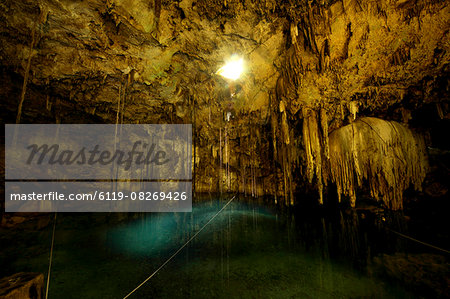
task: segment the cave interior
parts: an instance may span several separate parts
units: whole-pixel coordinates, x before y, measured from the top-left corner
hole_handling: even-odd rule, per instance
[[[191,124],[192,213],[70,213],[6,212],[6,130],[2,130],[0,238],[0,298],[12,298],[227,298],[450,298],[449,236],[450,106],[449,74],[450,70],[450,2],[443,0],[279,0],[24,0],[0,0],[0,77],[1,117],[4,124],[83,124],[116,126],[154,124]]]

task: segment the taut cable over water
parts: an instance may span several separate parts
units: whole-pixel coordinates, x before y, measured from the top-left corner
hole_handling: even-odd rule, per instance
[[[416,239],[391,229],[388,227],[386,227],[386,229],[402,237],[418,243],[429,247],[440,251],[446,253],[446,254],[450,254],[450,251],[433,245]]]
[[[50,278],[52,262],[53,252],[55,236],[56,223],[57,213],[55,213],[54,218],[53,228],[52,235],[51,247],[49,261],[49,265],[47,277],[46,290],[45,297],[46,299],[48,298],[48,294],[49,288]]]
[[[141,287],[154,276],[168,263],[185,247],[207,226],[232,202],[235,199],[236,195],[234,195],[217,213],[194,234],[189,240],[185,243],[171,256],[158,268],[148,277],[140,284],[123,298],[124,299],[128,298],[130,296]]]

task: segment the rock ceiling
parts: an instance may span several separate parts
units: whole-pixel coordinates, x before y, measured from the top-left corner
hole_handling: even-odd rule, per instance
[[[35,1],[24,2],[10,1],[3,4],[2,29],[2,62],[21,73],[25,72],[33,31],[36,31],[30,71],[32,84],[50,89],[52,95],[80,103],[88,112],[92,111],[106,119],[114,118],[120,87],[126,88],[127,100],[124,116],[126,120],[146,122],[173,117],[184,118],[194,98],[200,106],[209,103],[212,93],[216,99],[226,90],[226,82],[214,75],[218,68],[234,53],[242,54],[250,62],[244,84],[249,110],[256,110],[267,104],[267,94],[273,87],[277,78],[276,65],[285,43],[282,20],[272,21],[257,13],[259,4],[255,4],[249,9],[244,9],[243,5],[227,5],[211,4],[207,1],[188,1],[164,3],[157,1]],[[167,115],[170,110],[174,115]]]
[[[402,101],[407,95],[433,101],[436,87],[448,73],[449,49],[449,9],[445,1],[351,1],[315,2],[291,4],[269,1],[135,1],[127,0],[91,1],[2,1],[1,6],[1,60],[3,65],[23,76],[26,70],[27,61],[31,55],[30,83],[46,90],[49,94],[81,104],[87,112],[95,113],[106,119],[113,119],[120,87],[126,88],[127,100],[124,118],[134,122],[158,121],[157,115],[164,119],[168,110],[182,120],[194,100],[201,109],[227,96],[227,83],[214,73],[234,52],[246,58],[248,68],[245,77],[241,79],[242,95],[238,99],[245,112],[259,111],[264,115],[279,76],[278,89],[289,89],[288,102],[289,115],[294,115],[303,105],[314,106],[338,102],[350,110],[350,101],[355,100],[356,108],[384,108]]]

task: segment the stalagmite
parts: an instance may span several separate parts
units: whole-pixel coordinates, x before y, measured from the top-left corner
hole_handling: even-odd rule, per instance
[[[350,197],[351,207],[355,206],[357,188],[367,184],[373,197],[378,200],[382,200],[386,206],[394,210],[402,209],[403,205],[402,200],[403,192],[412,184],[416,190],[421,190],[421,184],[425,177],[427,168],[427,163],[423,141],[415,136],[408,128],[394,121],[387,121],[370,117],[364,117],[357,120],[351,124],[334,131],[329,135],[331,179],[336,184],[339,200],[343,194]]]

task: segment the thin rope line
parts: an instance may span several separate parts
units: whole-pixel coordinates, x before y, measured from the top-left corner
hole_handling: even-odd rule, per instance
[[[124,299],[128,298],[131,295],[142,286],[155,275],[156,275],[159,270],[160,270],[168,263],[185,247],[205,228],[208,224],[214,220],[216,216],[217,216],[233,201],[236,196],[235,194],[210,220],[200,229],[183,245],[170,257],[158,268],[146,279],[134,289],[123,298]]]
[[[417,242],[421,244],[435,249],[446,253],[449,254],[450,254],[450,251],[441,248],[427,243],[413,238],[409,236],[403,234],[399,232],[393,230],[387,227],[386,227],[388,230],[398,235],[413,241]]]
[[[55,235],[56,223],[57,214],[55,211],[54,220],[52,236],[52,239],[51,246],[49,263],[47,279],[46,289],[45,298],[48,299],[48,293],[49,289],[50,277],[52,263],[53,251]]]

